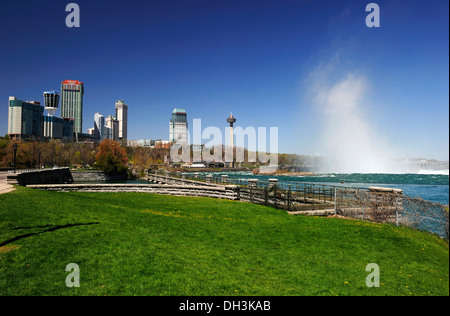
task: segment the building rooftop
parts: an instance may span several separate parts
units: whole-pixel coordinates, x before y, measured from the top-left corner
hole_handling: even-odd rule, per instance
[[[173,114],[186,114],[186,113],[185,109],[177,108],[175,108],[172,113]]]

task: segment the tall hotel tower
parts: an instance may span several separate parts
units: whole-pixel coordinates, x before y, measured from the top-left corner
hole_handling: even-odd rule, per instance
[[[126,146],[127,144],[127,133],[128,111],[128,106],[124,103],[122,98],[122,100],[116,101],[115,105],[116,115],[116,119],[118,122],[118,132],[119,142]]]
[[[74,120],[74,133],[82,133],[82,127],[83,105],[84,86],[82,82],[75,80],[66,80],[62,82],[60,99],[61,101],[61,117],[66,119],[70,119]]]
[[[29,137],[41,138],[43,134],[43,119],[44,107],[40,105],[40,102],[34,101],[26,101],[18,100],[12,95],[9,99],[8,128],[8,133],[10,138],[14,139],[31,138]]]
[[[179,109],[175,108],[172,113],[172,117],[170,121],[169,141],[176,143],[176,142],[183,143],[188,143],[188,131],[187,114],[184,109]]]

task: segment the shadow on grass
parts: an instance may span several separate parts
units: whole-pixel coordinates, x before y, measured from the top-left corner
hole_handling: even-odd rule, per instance
[[[50,225],[31,227],[18,227],[13,230],[38,228],[50,227],[52,227],[48,229],[40,232],[32,233],[21,235],[0,243],[0,247],[6,246],[7,245],[15,241],[19,240],[44,233],[51,232],[61,229],[79,226],[86,226],[100,224],[99,222],[93,222],[89,223],[81,223],[62,225],[56,225],[54,226]]]
[[[44,225],[42,226],[26,227],[19,227],[12,229],[14,230],[29,229],[42,228],[51,227],[55,225]]]

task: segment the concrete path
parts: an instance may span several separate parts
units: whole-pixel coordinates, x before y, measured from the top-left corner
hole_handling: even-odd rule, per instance
[[[15,188],[11,185],[7,183],[7,172],[0,172],[0,194],[2,194],[10,192],[15,190]]]

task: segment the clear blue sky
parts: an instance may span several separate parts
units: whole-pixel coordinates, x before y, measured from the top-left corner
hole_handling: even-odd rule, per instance
[[[83,130],[93,127],[93,113],[114,114],[114,102],[122,98],[129,106],[129,139],[168,139],[171,110],[176,107],[186,109],[191,127],[193,118],[202,118],[203,127],[212,126],[226,128],[226,118],[232,111],[241,127],[279,127],[279,152],[320,155],[318,144],[328,136],[322,132],[331,121],[324,119],[323,109],[314,105],[317,91],[326,91],[344,80],[349,74],[365,82],[359,106],[360,120],[402,157],[421,157],[448,160],[449,147],[449,1],[443,0],[375,1],[381,8],[381,28],[369,28],[365,25],[367,1],[277,0],[270,1],[260,0],[161,0],[157,1],[75,0],[81,11],[81,28],[67,28],[65,7],[70,1],[52,0],[2,1],[0,7],[0,101],[0,134],[7,134],[8,96],[15,96],[20,99],[42,101],[42,91],[53,89],[59,90],[61,81],[67,79],[83,81],[85,85]],[[324,69],[326,80],[316,82],[317,73]],[[325,86],[317,89],[318,83]]]

